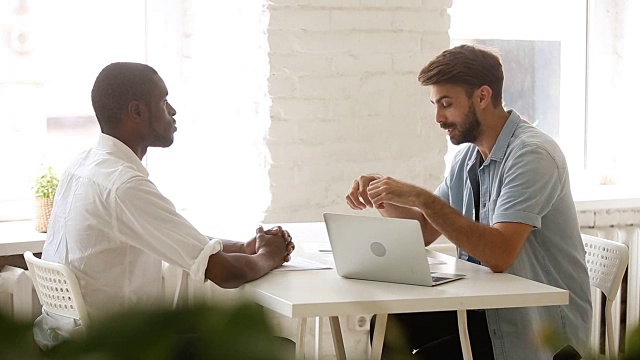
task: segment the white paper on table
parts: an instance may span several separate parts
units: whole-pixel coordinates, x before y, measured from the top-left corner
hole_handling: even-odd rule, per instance
[[[429,265],[435,265],[446,264],[446,262],[435,258],[429,257],[428,258]]]
[[[329,269],[332,267],[318,262],[303,258],[299,257],[293,257],[290,261],[273,270],[274,271],[287,271],[306,270]]]
[[[308,253],[326,252],[330,252],[331,248],[329,244],[321,242],[316,242],[312,243],[305,243],[301,244],[303,250]],[[296,243],[296,247],[298,246]]]

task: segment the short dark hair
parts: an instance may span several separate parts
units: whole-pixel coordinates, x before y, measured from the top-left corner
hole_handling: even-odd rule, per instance
[[[117,125],[130,102],[135,100],[148,102],[155,83],[152,78],[158,74],[157,71],[151,67],[145,64],[129,62],[117,62],[108,65],[100,72],[95,81],[91,93],[91,99],[94,110],[99,123],[102,129]]]
[[[498,107],[502,105],[502,96],[504,77],[502,66],[500,59],[496,54],[491,51],[476,46],[468,45],[460,45],[444,51],[426,65],[420,72],[418,78],[419,82],[425,86],[437,84],[451,84],[464,86],[469,97],[471,93],[480,87],[486,85],[492,89],[492,103],[494,107]]]

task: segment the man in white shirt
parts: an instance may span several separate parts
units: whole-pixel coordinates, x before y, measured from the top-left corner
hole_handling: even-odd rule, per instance
[[[89,317],[93,320],[126,307],[158,304],[162,296],[162,261],[183,268],[196,281],[211,281],[224,288],[233,288],[258,278],[289,260],[295,246],[289,233],[279,227],[267,230],[258,227],[255,237],[246,242],[210,238],[202,234],[177,212],[173,204],[158,191],[141,162],[149,147],[169,147],[174,141],[176,111],[167,100],[168,91],[163,80],[153,68],[139,63],[113,63],[104,68],[97,77],[92,90],[91,99],[102,133],[94,147],[84,152],[74,161],[63,175],[56,194],[42,259],[68,265],[77,276]],[[45,350],[69,337],[78,323],[44,312],[35,322],[34,335],[39,345]]]

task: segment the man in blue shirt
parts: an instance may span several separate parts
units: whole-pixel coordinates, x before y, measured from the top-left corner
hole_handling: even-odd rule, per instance
[[[419,80],[423,86],[431,86],[431,101],[436,107],[435,119],[454,145],[465,144],[456,154],[450,172],[434,193],[415,185],[378,174],[363,175],[354,181],[346,199],[352,209],[376,208],[383,216],[418,220],[421,224],[425,245],[429,245],[442,234],[457,246],[459,258],[488,266],[493,272],[505,272],[570,291],[570,303],[565,306],[556,306],[468,311],[470,338],[474,357],[480,359],[548,359],[563,348],[586,354],[591,322],[591,307],[589,281],[575,207],[571,193],[567,165],[561,150],[553,139],[521,118],[514,110],[504,110],[502,103],[503,72],[499,57],[490,52],[470,45],[462,45],[442,52],[420,71]],[[437,351],[454,359],[462,359],[456,323],[455,313],[400,314],[388,320],[404,329],[408,344],[422,359]],[[557,349],[547,349],[541,345],[543,329],[553,329],[562,335],[562,345]],[[385,357],[394,358],[387,350]]]

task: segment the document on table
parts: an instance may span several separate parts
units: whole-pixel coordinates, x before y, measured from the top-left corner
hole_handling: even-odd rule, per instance
[[[307,259],[299,257],[294,257],[287,263],[285,263],[272,271],[285,271],[308,270],[329,269],[332,267],[321,263]]]
[[[429,265],[435,265],[446,264],[446,262],[435,258],[429,257],[428,258]]]

